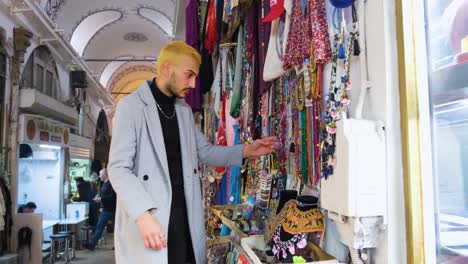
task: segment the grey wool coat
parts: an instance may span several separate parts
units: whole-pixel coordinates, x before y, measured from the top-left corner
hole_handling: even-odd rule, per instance
[[[171,204],[171,186],[166,153],[166,148],[172,146],[165,146],[157,108],[155,101],[148,84],[144,82],[142,86],[135,92],[119,101],[113,123],[112,138],[108,168],[110,180],[117,194],[117,204],[115,234],[115,251],[117,264],[125,264],[134,263],[143,264],[147,263],[164,264],[168,263],[167,249],[155,250],[145,248],[144,243],[137,229],[135,220],[146,211],[152,208],[157,208],[149,212],[159,221],[167,237]],[[210,166],[240,166],[242,162],[243,145],[228,147],[213,146],[196,127],[191,109],[183,99],[177,99],[175,105],[179,128],[184,182],[184,188],[189,226],[195,257],[198,264],[206,264],[205,247],[205,230],[201,188],[198,167],[198,161]]]

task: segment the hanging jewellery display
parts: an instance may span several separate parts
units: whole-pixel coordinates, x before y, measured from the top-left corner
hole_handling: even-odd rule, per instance
[[[302,111],[304,110],[305,100],[304,82],[304,78],[303,75],[298,75],[298,77],[296,77],[295,85],[293,87],[295,86],[294,92],[295,98],[296,108],[298,111]]]
[[[334,35],[332,55],[332,69],[328,94],[324,98],[324,104],[325,108],[322,113],[322,118],[324,121],[325,125],[322,131],[321,154],[321,165],[322,169],[321,176],[326,178],[333,174],[333,169],[335,162],[335,144],[336,122],[339,118],[340,112],[350,104],[348,92],[351,87],[350,73],[351,61],[351,57],[355,40],[358,36],[357,25],[357,20],[353,24],[353,32],[350,32],[349,34],[346,52],[344,50],[346,35],[346,22],[341,14],[342,10],[335,9],[335,16],[338,17],[338,25],[335,24],[335,29],[339,31]],[[344,69],[339,84],[337,81],[337,71],[338,59],[344,59]],[[353,18],[355,15],[355,8],[353,8]]]
[[[311,120],[310,141],[308,144],[310,152],[310,156],[312,160],[309,164],[309,179],[312,186],[317,186],[320,178],[321,165],[320,148],[320,128],[322,124],[322,120],[319,116],[323,108],[322,87],[323,68],[325,63],[331,59],[331,52],[326,11],[326,1],[318,0],[310,0],[309,3],[310,22],[312,31],[312,42],[310,54],[311,93],[313,104],[310,115]]]
[[[302,211],[297,208],[300,206],[300,201],[292,200],[287,203],[283,209],[284,211],[283,216],[284,216],[281,222],[283,229],[287,232],[291,234],[296,234],[304,232],[306,233],[313,232],[323,232],[324,226],[324,220],[322,214],[318,208],[313,208],[306,211]]]
[[[295,255],[297,249],[301,249],[305,247],[307,243],[306,236],[307,238],[307,233],[314,232],[318,232],[323,233],[324,229],[324,225],[323,216],[318,208],[313,208],[303,211],[298,208],[298,206],[305,207],[316,206],[316,204],[304,204],[296,200],[289,200],[284,206],[280,213],[274,216],[267,225],[266,231],[268,235],[271,234],[271,229],[276,231],[271,235],[272,237],[273,245],[272,250],[277,259],[286,258],[288,254]],[[282,240],[282,232],[289,235],[285,237],[291,237],[289,240]]]
[[[284,260],[286,258],[288,254],[295,255],[296,251],[296,247],[297,248],[301,249],[306,247],[307,243],[307,235],[304,233],[299,233],[294,235],[293,237],[286,241],[282,241],[280,237],[281,231],[281,224],[276,230],[275,235],[274,233],[273,240],[274,244],[272,248],[272,251],[274,255],[275,255],[277,259],[280,259],[280,255]]]

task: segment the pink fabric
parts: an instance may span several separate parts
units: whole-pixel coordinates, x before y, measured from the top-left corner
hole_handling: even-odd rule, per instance
[[[232,91],[230,91],[226,101],[225,109],[224,109],[226,117],[226,128],[225,132],[227,144],[228,146],[232,146],[234,145],[234,141],[235,133],[233,126],[235,124],[237,124],[237,119],[234,118],[229,114],[232,102]]]

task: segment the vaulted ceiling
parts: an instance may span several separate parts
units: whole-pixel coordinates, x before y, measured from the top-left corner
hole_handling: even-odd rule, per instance
[[[143,80],[151,79],[155,75],[154,63],[160,48],[171,39],[183,37],[184,19],[183,14],[187,0],[139,0],[135,1],[119,0],[41,0],[41,5],[49,16],[63,32],[63,37],[69,41],[76,51],[86,62],[90,67],[94,75],[114,96],[117,100],[126,94],[136,89]]]

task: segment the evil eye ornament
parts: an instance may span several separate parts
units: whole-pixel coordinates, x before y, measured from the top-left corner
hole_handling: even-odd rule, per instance
[[[335,134],[336,132],[336,127],[327,126],[327,132],[331,134]]]

